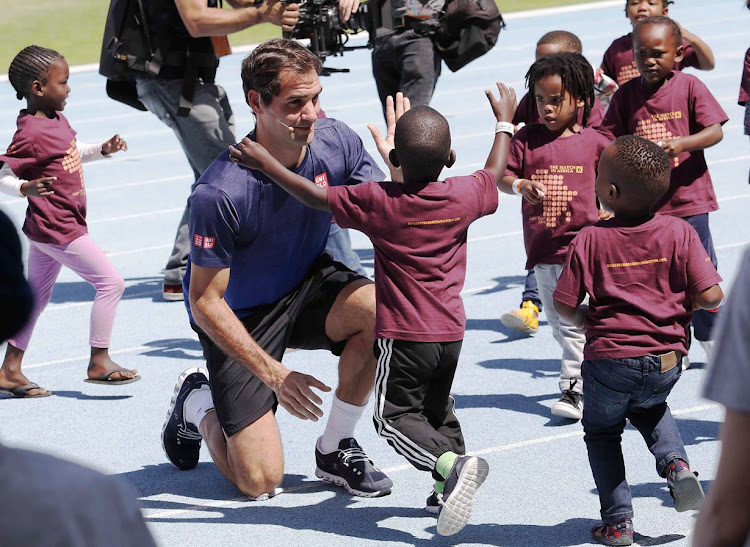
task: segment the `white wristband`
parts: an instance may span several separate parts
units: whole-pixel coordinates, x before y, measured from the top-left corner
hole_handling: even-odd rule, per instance
[[[515,180],[514,180],[512,184],[512,190],[514,194],[521,194],[521,192],[519,189],[521,182],[525,179],[519,178]]]
[[[504,121],[500,121],[496,123],[495,130],[495,134],[502,132],[507,134],[511,138],[514,134],[514,126],[512,123]]]

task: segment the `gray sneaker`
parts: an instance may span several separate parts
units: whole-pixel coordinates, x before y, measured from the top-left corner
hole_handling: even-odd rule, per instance
[[[437,533],[443,536],[449,536],[455,534],[464,528],[471,516],[473,498],[477,490],[485,480],[489,472],[489,466],[485,459],[475,456],[459,456],[456,460],[450,474],[446,480],[443,494],[436,494],[440,504],[437,525]]]
[[[582,418],[583,410],[583,394],[570,389],[563,392],[560,398],[552,407],[551,412],[553,415],[575,420],[579,420]]]

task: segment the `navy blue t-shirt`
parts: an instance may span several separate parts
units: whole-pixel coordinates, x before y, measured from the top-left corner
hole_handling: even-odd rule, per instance
[[[208,268],[230,268],[230,277],[224,299],[239,318],[249,315],[259,306],[275,302],[288,294],[298,286],[314,261],[324,251],[332,217],[330,213],[309,208],[288,194],[259,171],[247,169],[232,163],[226,150],[210,165],[197,182],[190,198],[189,228],[192,242],[186,275],[183,282],[184,294],[189,295],[191,263]],[[314,139],[307,149],[304,159],[294,172],[321,186],[354,184],[384,179],[384,175],[366,151],[359,136],[345,124],[329,118],[316,121]],[[189,300],[186,296],[185,303],[191,319]]]

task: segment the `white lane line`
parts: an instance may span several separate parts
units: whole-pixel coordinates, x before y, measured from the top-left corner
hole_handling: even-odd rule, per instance
[[[185,211],[185,207],[157,210],[115,217],[109,217],[86,221],[89,224],[98,224],[108,222],[114,222],[133,219],[140,218]]]
[[[714,246],[716,250],[721,250],[739,247],[747,246],[750,242],[750,241],[746,241],[742,242],[738,242],[730,244],[726,244],[718,246]]]
[[[84,355],[78,357],[56,360],[39,363],[28,365],[24,365],[25,370],[26,369],[38,368],[58,364],[78,362],[83,361],[87,361],[90,359],[90,355]],[[109,352],[110,355],[116,355],[144,350],[154,349],[148,346],[138,346]]]
[[[187,513],[219,508],[232,508],[238,503],[240,507],[257,502],[241,496],[227,500],[213,500],[202,503],[194,503],[188,507],[177,509],[151,510],[143,510],[144,516],[147,520],[173,518]],[[468,453],[472,455],[479,455],[494,454],[567,439],[584,436],[582,428],[575,431],[535,438],[523,441],[490,447]],[[671,411],[672,415],[677,416],[691,414],[713,409],[720,407],[720,405],[713,403]],[[289,488],[284,488],[282,492],[289,493],[298,492],[323,486],[323,482],[312,481],[301,485]],[[391,474],[407,470],[414,469],[410,464],[406,464],[382,470],[387,474]],[[143,501],[165,501],[174,503],[174,495],[167,499],[161,494],[159,495],[139,498]]]

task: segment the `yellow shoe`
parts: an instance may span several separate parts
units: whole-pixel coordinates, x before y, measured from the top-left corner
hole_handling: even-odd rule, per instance
[[[520,309],[510,311],[501,316],[501,321],[503,325],[523,333],[532,334],[538,332],[538,322],[539,308],[531,301],[523,301]]]

